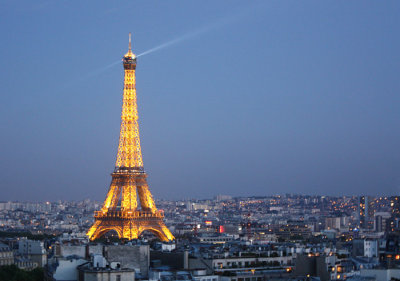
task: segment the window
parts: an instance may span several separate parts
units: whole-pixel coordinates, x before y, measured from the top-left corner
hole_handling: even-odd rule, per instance
[[[121,275],[117,275],[116,277],[116,281],[121,281]]]

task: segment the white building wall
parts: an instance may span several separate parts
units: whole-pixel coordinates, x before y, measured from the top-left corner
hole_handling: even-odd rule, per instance
[[[135,279],[135,273],[133,272],[85,272],[84,275],[84,281],[119,281],[117,280],[124,281],[134,281]],[[119,275],[119,279],[117,279],[118,277]]]
[[[68,259],[70,260],[63,259],[59,259],[58,261],[59,265],[56,269],[55,273],[53,274],[53,278],[57,281],[77,281],[78,279],[78,272],[77,267],[82,264],[87,263],[87,261],[83,259]]]
[[[221,276],[218,275],[206,275],[202,276],[195,276],[193,277],[195,281],[219,281],[219,277]]]
[[[18,252],[20,254],[24,254],[22,255],[31,254],[44,254],[46,253],[43,242],[39,241],[24,239],[20,239],[18,245],[19,243]]]
[[[377,257],[378,255],[378,245],[376,240],[364,240],[364,256],[369,257]]]
[[[361,276],[366,277],[375,277],[376,280],[390,280],[393,278],[395,278],[400,279],[400,269],[362,269],[360,273]]]

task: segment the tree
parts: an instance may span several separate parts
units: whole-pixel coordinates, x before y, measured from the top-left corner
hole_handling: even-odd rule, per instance
[[[44,272],[43,268],[36,268],[31,271],[27,271],[20,269],[15,265],[9,265],[7,266],[1,266],[0,269],[0,281],[42,281],[44,278]]]

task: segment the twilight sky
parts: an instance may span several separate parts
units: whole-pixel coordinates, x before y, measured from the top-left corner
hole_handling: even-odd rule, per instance
[[[109,66],[122,58],[128,48],[128,32],[133,32],[133,51],[139,54],[170,41],[175,43],[138,58],[137,86],[143,158],[151,190],[156,199],[210,198],[218,194],[242,196],[294,193],[338,195],[367,194],[399,194],[400,188],[400,35],[400,1],[68,1],[26,1],[0,0],[0,133],[0,201],[10,200],[33,201],[55,200],[104,199],[110,183],[118,143],[124,67],[119,63]]]

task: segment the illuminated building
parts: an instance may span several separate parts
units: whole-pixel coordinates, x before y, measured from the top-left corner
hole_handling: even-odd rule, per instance
[[[398,196],[394,196],[390,198],[390,202],[391,210],[393,216],[399,216],[400,214],[400,197]]]
[[[123,65],[125,71],[120,133],[118,150],[115,167],[107,196],[100,211],[95,212],[95,223],[92,225],[87,234],[91,240],[98,238],[107,232],[112,230],[118,233],[119,238],[132,239],[137,239],[143,231],[149,231],[156,235],[161,241],[169,241],[174,239],[174,237],[165,225],[163,221],[164,216],[163,212],[157,209],[146,180],[147,176],[144,170],[140,144],[137,103],[135,73],[137,60],[131,49],[131,38],[129,35],[129,49],[127,53],[123,58]]]

